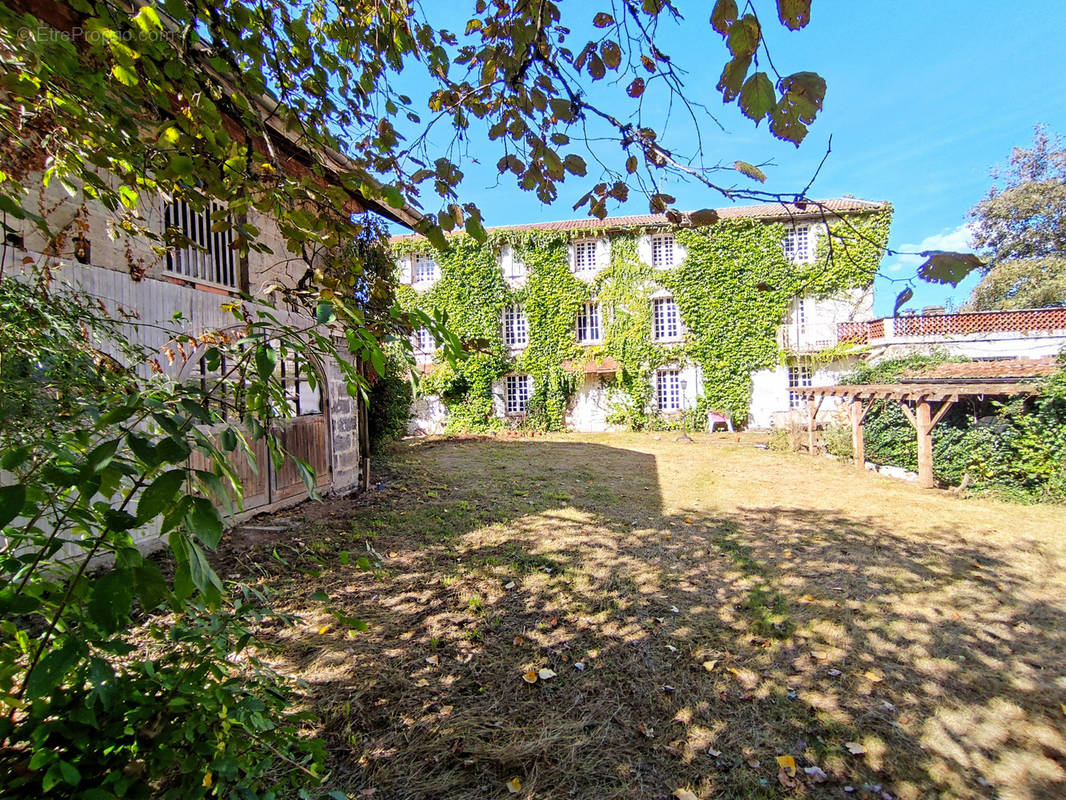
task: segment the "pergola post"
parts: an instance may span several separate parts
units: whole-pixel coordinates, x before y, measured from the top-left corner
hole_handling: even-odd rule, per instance
[[[933,488],[935,484],[933,469],[932,431],[933,424],[930,401],[922,399],[917,401],[915,411],[915,426],[917,437],[918,484],[923,488]]]
[[[850,404],[850,413],[853,455],[856,468],[865,472],[864,416],[862,400],[853,399]]]

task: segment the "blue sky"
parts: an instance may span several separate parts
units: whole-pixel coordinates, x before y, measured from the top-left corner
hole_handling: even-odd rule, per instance
[[[807,183],[832,135],[832,152],[813,189],[811,197],[851,196],[892,202],[895,208],[890,246],[895,250],[966,249],[966,211],[984,196],[991,185],[990,167],[1005,162],[1013,146],[1028,146],[1034,125],[1045,122],[1053,132],[1066,134],[1066,94],[1061,85],[1066,70],[1066,5],[1052,0],[1027,0],[1013,4],[949,0],[814,3],[811,25],[797,33],[769,23],[775,3],[764,0],[755,5],[766,23],[773,61],[781,74],[812,69],[828,80],[825,108],[801,148],[772,139],[764,124],[757,128],[734,108],[722,107],[715,84],[727,54],[723,40],[708,26],[709,3],[677,2],[688,17],[684,24],[660,27],[660,45],[688,70],[689,96],[710,106],[726,130],[705,126],[705,149],[709,160],[762,162],[771,159],[766,187],[773,191],[796,191]],[[495,162],[501,154],[493,146],[480,165],[467,164],[461,199],[478,203],[490,225],[574,218],[571,206],[585,184],[567,183],[553,206],[545,206],[507,181],[497,184]],[[876,285],[876,311],[888,315],[903,284],[892,282],[913,275],[918,257],[888,256]],[[673,182],[668,188],[684,209],[726,205],[726,201],[698,184]],[[974,282],[972,278],[956,290],[919,283],[909,307],[964,300]],[[610,213],[647,213],[647,199],[635,194],[625,206],[612,208]],[[590,16],[607,3],[580,1]],[[566,0],[563,11],[568,14],[580,0]],[[644,121],[657,126],[653,115]]]

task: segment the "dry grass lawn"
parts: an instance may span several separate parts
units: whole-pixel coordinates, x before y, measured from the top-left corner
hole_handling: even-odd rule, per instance
[[[673,435],[631,434],[403,442],[378,467],[379,489],[363,497],[305,505],[285,515],[293,531],[238,533],[221,557],[223,573],[257,574],[304,623],[274,634],[283,648],[275,660],[284,672],[306,681],[332,760],[336,785],[359,798],[668,798],[685,788],[698,798],[1066,798],[1066,510],[957,498],[871,475],[831,461],[762,451],[724,436],[679,443]],[[530,684],[522,674],[544,669],[556,674]],[[350,631],[348,616],[366,620],[368,631]],[[366,555],[375,569],[357,568]]]

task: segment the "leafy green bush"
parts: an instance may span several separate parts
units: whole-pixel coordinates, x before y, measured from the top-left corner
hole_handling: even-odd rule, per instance
[[[253,655],[254,631],[271,612],[265,598],[248,590],[230,600],[207,557],[223,536],[225,512],[240,508],[241,490],[236,464],[243,459],[255,467],[254,441],[264,441],[274,465],[292,458],[312,494],[315,480],[310,467],[282,450],[275,423],[289,408],[277,363],[291,355],[337,358],[331,340],[312,319],[302,331],[278,324],[267,309],[248,309],[231,331],[202,331],[197,338],[175,333],[174,348],[185,358],[201,359],[210,378],[183,384],[166,375],[150,354],[130,345],[115,318],[104,313],[91,298],[45,284],[0,279],[0,373],[6,389],[0,431],[0,702],[0,765],[6,797],[76,796],[100,800],[119,797],[199,797],[211,794],[251,798],[303,792],[321,776],[322,749],[298,735],[302,718],[288,709],[292,690]],[[174,571],[168,576],[136,546],[135,534],[164,536]],[[371,357],[355,336],[348,338],[352,352]],[[356,388],[361,378],[352,368],[347,377]]]
[[[825,427],[823,431],[823,440],[826,451],[830,454],[839,458],[853,458],[853,452],[851,430],[850,426],[833,424]]]
[[[368,411],[369,438],[371,449],[376,452],[387,442],[400,438],[406,434],[408,421],[411,415],[411,405],[413,394],[411,383],[406,375],[408,367],[406,360],[398,353],[390,352],[386,359],[386,367],[384,375],[378,377],[371,387]]]

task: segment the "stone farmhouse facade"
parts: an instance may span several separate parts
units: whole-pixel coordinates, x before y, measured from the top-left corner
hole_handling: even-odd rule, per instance
[[[708,421],[764,429],[795,408],[806,407],[806,402],[796,390],[812,385],[830,385],[857,364],[860,356],[843,353],[825,362],[810,357],[840,343],[838,332],[873,320],[872,270],[867,277],[828,296],[795,296],[777,330],[780,363],[752,372],[750,410],[747,419],[720,419],[712,407]],[[684,263],[686,248],[674,237],[678,227],[659,214],[627,217],[542,223],[490,229],[490,234],[505,232],[539,231],[567,236],[570,271],[589,283],[610,263],[612,250],[621,237],[637,235],[637,251],[642,262],[654,270]],[[742,220],[782,226],[781,250],[786,260],[798,266],[812,262],[829,223],[891,210],[889,204],[846,198],[823,201],[821,208],[774,205],[745,206],[716,209],[719,221]],[[573,369],[582,373],[564,416],[567,429],[597,433],[618,428],[609,418],[617,396],[611,384],[619,365],[610,357],[574,361]],[[697,407],[709,379],[698,363],[687,359],[659,365],[650,376],[648,412],[668,418]],[[650,344],[666,348],[685,341],[687,334],[674,293],[661,286],[650,293],[651,315]],[[533,377],[518,370],[499,377],[493,385],[494,415],[502,420],[521,421],[533,390]],[[399,280],[424,297],[441,278],[441,266],[432,254],[397,252]],[[449,410],[441,397],[425,393],[414,402],[408,431],[413,434],[441,433],[447,428]],[[498,323],[508,355],[517,360],[530,339],[530,322],[519,305],[503,309]],[[605,314],[594,299],[579,310],[572,323],[577,344],[589,351],[602,341]],[[509,287],[520,287],[529,274],[512,247],[505,244],[496,251],[498,267]],[[437,366],[436,346],[426,331],[416,331],[413,340],[419,370],[431,374]],[[418,238],[394,236],[394,244]]]
[[[144,226],[160,235],[169,228],[192,243],[184,248],[170,248],[162,258],[145,237],[128,236],[114,225],[113,215],[96,200],[72,197],[55,180],[26,199],[27,207],[45,217],[55,237],[46,239],[31,222],[7,219],[0,249],[0,279],[12,279],[47,266],[54,281],[94,297],[113,316],[126,311],[137,317],[123,331],[131,343],[160,354],[159,365],[181,381],[206,377],[202,353],[174,345],[175,334],[196,336],[203,332],[233,328],[234,315],[223,306],[250,296],[254,312],[257,300],[266,301],[274,286],[294,288],[315,264],[290,252],[275,220],[251,207],[232,219],[258,230],[257,242],[270,250],[250,249],[245,257],[232,245],[236,230],[212,231],[213,222],[225,208],[220,202],[198,211],[182,199],[142,194],[137,208]],[[319,493],[347,493],[367,481],[369,460],[366,407],[349,396],[344,376],[336,363],[303,363],[291,360],[279,366],[293,413],[278,432],[284,449],[311,465],[316,472]],[[258,470],[244,460],[235,465],[244,485],[244,506],[239,518],[293,504],[307,497],[306,487],[292,459],[273,465],[264,441],[255,442]],[[298,177],[311,176],[310,163],[324,165],[322,180],[341,183],[336,177],[355,168],[340,152],[309,152],[284,126],[281,115],[264,113],[272,146],[285,173]],[[403,227],[414,228],[422,214],[407,206],[399,209],[370,200],[354,190],[347,190],[345,214],[374,214]],[[280,322],[299,328],[313,327],[315,318],[298,308],[271,309]],[[44,21],[62,28],[66,20],[64,3],[44,3],[32,9]],[[354,362],[341,341],[336,342],[341,359]],[[264,109],[274,108],[264,97]]]

